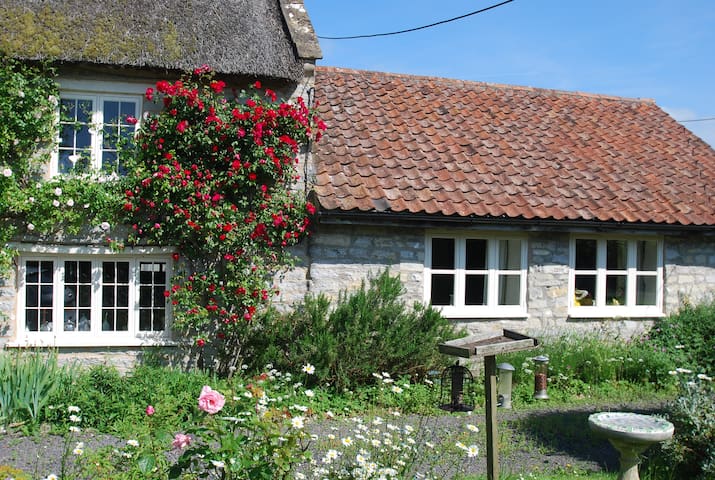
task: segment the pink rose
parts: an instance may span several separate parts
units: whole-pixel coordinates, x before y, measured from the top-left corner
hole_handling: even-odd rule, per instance
[[[153,406],[152,405],[148,405],[145,410],[146,415],[151,416],[155,413],[155,410]]]
[[[190,436],[182,433],[177,433],[172,441],[172,445],[174,448],[181,449],[185,448],[190,445],[192,440]]]
[[[225,403],[225,397],[221,394],[208,386],[204,386],[198,399],[198,405],[199,409],[210,414],[214,414],[220,411],[223,407]]]

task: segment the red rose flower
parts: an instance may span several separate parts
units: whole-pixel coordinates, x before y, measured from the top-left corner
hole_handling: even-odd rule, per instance
[[[177,124],[176,129],[179,133],[184,133],[188,127],[189,124],[187,120],[182,120]]]

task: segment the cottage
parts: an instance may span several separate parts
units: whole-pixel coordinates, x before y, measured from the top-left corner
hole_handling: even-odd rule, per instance
[[[322,54],[301,0],[235,0],[220,3],[195,0],[89,2],[85,1],[33,1],[8,0],[0,8],[0,52],[25,60],[50,60],[57,67],[60,90],[59,103],[68,116],[61,119],[59,143],[47,168],[47,177],[71,171],[80,159],[99,169],[122,173],[116,154],[116,143],[102,134],[111,130],[117,137],[130,136],[136,127],[127,118],[140,118],[143,112],[158,108],[143,95],[157,80],[178,78],[182,72],[207,64],[230,85],[241,88],[258,80],[284,98],[312,96],[314,62]],[[101,231],[88,224],[86,236],[40,239],[27,235],[16,240],[15,274],[6,279],[0,292],[0,305],[4,314],[0,321],[0,347],[48,345],[88,362],[110,361],[129,364],[146,346],[173,346],[177,339],[171,337],[171,305],[164,298],[172,273],[172,249],[161,247],[128,248],[118,253],[109,249]]]
[[[675,311],[682,302],[712,301],[715,284],[715,151],[658,107],[655,101],[387,73],[317,67],[316,90],[320,113],[329,127],[322,142],[315,146],[310,171],[315,201],[320,207],[315,235],[302,247],[303,266],[292,274],[295,298],[307,291],[333,293],[357,286],[367,273],[389,268],[403,278],[407,300],[431,303],[449,317],[475,331],[501,327],[536,333],[602,329],[628,336],[644,328],[652,320]]]

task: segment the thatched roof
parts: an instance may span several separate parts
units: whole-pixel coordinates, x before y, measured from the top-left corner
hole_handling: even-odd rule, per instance
[[[320,49],[301,0],[227,0],[221,1],[189,0],[4,0],[0,6],[0,52],[25,59],[47,59],[69,62],[178,70],[185,70],[208,64],[221,73],[296,80],[302,77],[304,60],[310,61],[320,57]]]

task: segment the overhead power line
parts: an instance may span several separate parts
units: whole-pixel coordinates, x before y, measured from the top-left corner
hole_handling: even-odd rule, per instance
[[[514,1],[515,0],[507,0],[500,3],[456,17],[440,21],[426,25],[403,30],[383,33],[360,35],[334,37],[317,35],[318,39],[331,40],[344,40],[364,38],[369,38],[395,35],[412,32],[433,27],[436,26],[465,18],[471,16],[499,7]]]
[[[679,120],[679,123],[692,122],[711,121],[715,121],[715,117],[707,117],[705,118],[700,118],[683,120]]]

